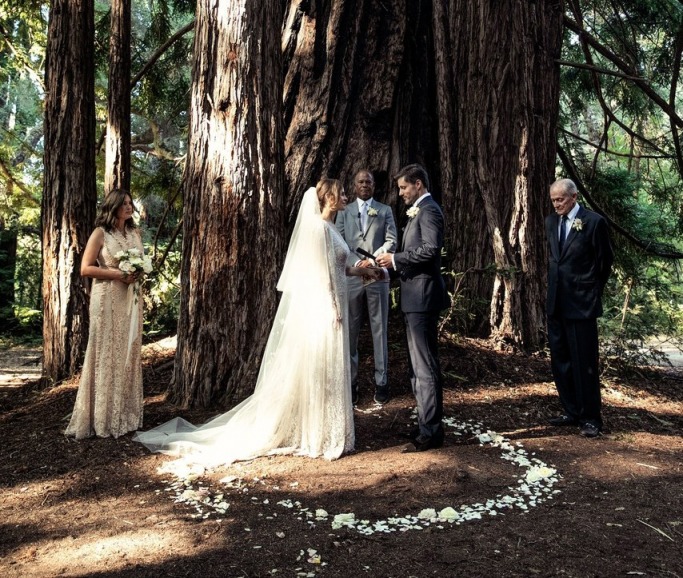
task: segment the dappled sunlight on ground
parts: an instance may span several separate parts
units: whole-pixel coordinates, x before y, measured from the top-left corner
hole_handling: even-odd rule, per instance
[[[91,534],[79,536],[70,535],[60,539],[52,538],[39,541],[18,549],[13,554],[13,558],[16,562],[11,569],[20,576],[55,576],[64,574],[70,576],[91,576],[95,573],[118,570],[130,565],[132,560],[137,565],[143,565],[148,561],[158,563],[165,558],[173,559],[190,555],[200,555],[203,549],[201,545],[196,545],[189,534],[184,541],[177,533],[170,534],[162,528],[157,530],[144,527],[108,536],[95,536]]]
[[[462,343],[445,353],[452,373],[468,379],[446,378],[445,410],[449,423],[443,448],[418,454],[402,454],[414,405],[400,351],[392,367],[391,400],[382,408],[372,404],[371,383],[365,382],[355,414],[356,451],[333,462],[288,456],[271,456],[207,472],[159,472],[173,458],[150,454],[128,437],[74,441],[61,435],[75,398],[77,378],[50,390],[11,395],[0,409],[3,443],[0,449],[0,576],[94,576],[128,578],[167,576],[396,576],[455,575],[488,576],[586,576],[586,568],[606,569],[602,575],[683,575],[679,548],[683,541],[683,477],[682,402],[676,375],[608,381],[604,390],[605,435],[591,440],[580,437],[578,429],[549,427],[546,420],[560,411],[547,360],[496,353]],[[145,365],[146,425],[166,421],[179,413],[162,395],[172,371],[172,349],[149,346]],[[195,423],[206,422],[217,410],[180,412]],[[362,372],[371,375],[371,355],[361,360]],[[470,424],[461,430],[453,424]]]

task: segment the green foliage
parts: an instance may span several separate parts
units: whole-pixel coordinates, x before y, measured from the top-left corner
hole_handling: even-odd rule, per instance
[[[606,357],[614,363],[641,363],[658,359],[658,351],[646,347],[655,336],[667,336],[675,343],[683,343],[683,315],[680,304],[683,292],[678,261],[657,256],[683,251],[683,203],[680,195],[683,165],[671,137],[672,121],[669,111],[644,90],[643,83],[656,95],[669,103],[672,84],[680,73],[674,55],[677,34],[683,24],[683,4],[666,0],[627,0],[617,3],[606,0],[580,2],[581,14],[577,15],[568,4],[568,18],[580,23],[614,58],[607,57],[593,46],[584,46],[574,32],[567,29],[562,57],[564,61],[588,64],[602,70],[614,71],[622,76],[568,66],[562,67],[561,86],[560,146],[569,157],[577,178],[591,197],[580,202],[604,213],[615,225],[611,234],[615,252],[615,267],[604,296],[605,316],[600,320]],[[674,110],[681,110],[682,96],[679,88],[672,103]],[[622,75],[641,77],[640,83]],[[564,177],[567,173],[565,167],[557,172]]]
[[[40,331],[41,288],[40,199],[42,188],[43,87],[48,11],[46,3],[34,0],[0,0],[0,225],[19,232],[14,279],[14,309],[8,320],[20,331]],[[132,191],[135,198],[142,202],[148,247],[156,240],[158,257],[162,254],[180,218],[182,203],[178,191],[182,174],[187,134],[192,36],[191,32],[178,41],[158,59],[132,91]],[[172,33],[192,21],[195,4],[193,0],[143,0],[132,4],[132,74],[136,74]],[[171,251],[162,267],[148,281],[149,293],[146,303],[146,329],[158,332],[174,330],[177,321],[179,252]],[[98,135],[106,127],[110,2],[95,0],[95,82]],[[103,190],[104,172],[104,155],[101,149],[96,160],[99,190]]]
[[[15,310],[41,310],[42,306],[41,286],[42,276],[41,253],[41,241],[37,232],[29,232],[18,235],[16,272],[14,280],[15,296]]]
[[[474,298],[463,287],[463,283],[466,277],[471,271],[460,272],[442,269],[442,274],[444,278],[450,300],[450,306],[442,312],[439,326],[441,331],[446,330],[454,334],[465,334],[471,331],[475,319],[485,319],[490,305],[490,301]],[[486,275],[493,279],[497,273],[502,275],[510,273],[497,270],[495,264],[491,264],[482,272],[477,273]]]
[[[5,222],[6,226],[25,209],[39,206],[42,162],[41,142],[43,122],[42,110],[44,51],[46,42],[47,22],[40,2],[23,0],[12,2],[0,0],[0,222]]]
[[[179,313],[180,291],[180,270],[181,252],[177,250],[170,250],[162,267],[156,268],[145,284],[145,322],[144,329],[147,337],[168,335],[175,333]],[[161,253],[166,250],[166,246],[159,247]]]

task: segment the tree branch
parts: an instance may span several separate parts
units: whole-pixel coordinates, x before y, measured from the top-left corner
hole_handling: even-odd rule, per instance
[[[133,78],[131,81],[131,90],[135,86],[156,62],[168,49],[172,45],[179,39],[194,28],[195,22],[194,20],[177,31],[162,45],[154,53],[147,61],[140,70]]]
[[[21,63],[24,68],[32,79],[40,88],[44,93],[45,91],[44,82],[42,77],[30,64],[30,60],[14,46],[4,27],[0,26],[0,33],[9,49],[9,50]]]
[[[13,176],[10,170],[6,165],[0,157],[0,172],[5,175],[9,182],[14,185],[22,192],[25,199],[31,202],[32,205],[40,205],[33,196],[30,190],[22,183]]]
[[[675,107],[678,82],[680,73],[680,69],[683,49],[683,22],[678,30],[676,37],[673,71],[669,98],[669,102],[672,107]],[[677,129],[672,121],[670,121],[673,142],[677,157],[677,165],[680,176],[683,177],[683,152],[681,148],[681,144],[679,135]]]
[[[667,152],[663,150],[653,142],[642,135],[636,133],[616,116],[605,100],[602,91],[602,86],[598,74],[593,70],[591,76],[594,86],[596,96],[605,115],[613,122],[633,138],[638,139],[647,144],[655,150],[663,154]],[[579,35],[580,44],[589,65],[593,66],[593,57],[590,48],[590,44],[583,35]],[[580,12],[575,12],[576,16],[581,16]],[[575,6],[575,11],[579,8]]]
[[[633,77],[636,85],[640,87],[642,91],[666,113],[677,126],[683,127],[683,119],[676,113],[675,108],[671,107],[650,85],[647,81],[638,77],[628,64],[603,45],[580,25],[565,14],[564,23],[566,27],[578,35],[582,42],[585,42],[595,50],[613,63],[627,75]]]
[[[159,269],[162,267],[169,253],[181,230],[182,230],[183,218],[181,217],[169,240],[168,244],[165,250],[157,264],[156,264]]]
[[[569,156],[558,142],[557,152],[568,175],[575,183],[582,195],[594,210],[605,218],[611,227],[646,253],[653,256],[670,259],[683,259],[683,253],[676,250],[673,246],[655,241],[647,241],[637,238],[610,218],[606,213],[596,202],[586,188],[577,170]]]
[[[587,64],[556,59],[556,63],[562,66],[566,66],[576,68],[594,71],[602,74],[614,76],[635,81],[646,81],[642,77],[632,76],[626,74]]]
[[[133,89],[136,85],[156,62],[168,49],[172,45],[179,39],[194,28],[195,22],[194,20],[173,34],[164,44],[160,46],[131,80],[130,88]],[[97,152],[101,151],[102,146],[106,137],[106,127],[102,133],[95,148]]]
[[[559,131],[579,141],[592,147],[596,148],[608,155],[630,158],[645,159],[673,159],[672,155],[649,155],[625,153],[621,153],[601,147],[599,143],[597,144],[589,140],[566,129],[559,127]]]

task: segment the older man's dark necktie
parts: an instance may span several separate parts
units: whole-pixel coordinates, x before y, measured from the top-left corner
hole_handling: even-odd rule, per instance
[[[563,248],[566,238],[566,224],[568,219],[567,215],[563,215],[561,219],[561,223],[559,237],[559,250],[561,254]]]

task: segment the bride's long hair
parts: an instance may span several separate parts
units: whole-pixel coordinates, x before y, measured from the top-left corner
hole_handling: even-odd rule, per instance
[[[337,179],[323,178],[316,184],[316,193],[320,206],[321,212],[329,202],[333,201],[334,206],[336,206],[342,194],[343,188],[341,181],[337,180]]]

